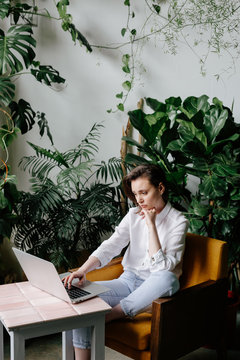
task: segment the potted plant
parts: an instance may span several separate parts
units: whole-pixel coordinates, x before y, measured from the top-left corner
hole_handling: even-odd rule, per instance
[[[20,202],[17,207],[18,221],[14,229],[14,241],[16,246],[40,257],[50,259],[60,271],[65,270],[71,267],[76,267],[80,262],[78,255],[83,250],[93,251],[100,244],[102,236],[112,231],[114,225],[120,220],[120,210],[119,201],[115,198],[116,192],[114,186],[107,184],[102,184],[93,176],[101,173],[101,166],[97,166],[94,161],[95,156],[98,149],[97,143],[99,139],[101,124],[95,124],[87,135],[76,148],[61,152],[57,150],[48,150],[30,143],[29,144],[35,151],[35,155],[22,158],[20,165],[22,169],[31,171],[32,192],[22,192]]]
[[[170,97],[163,102],[150,98],[145,99],[152,112],[146,113],[139,109],[130,111],[129,116],[132,126],[139,131],[143,139],[142,143],[126,135],[123,139],[130,145],[139,151],[140,155],[128,153],[125,158],[126,163],[136,164],[147,162],[153,162],[159,164],[166,173],[170,191],[170,201],[186,215],[190,222],[190,232],[212,237],[229,242],[229,288],[231,296],[228,303],[231,307],[235,306],[233,318],[236,325],[236,310],[239,305],[239,280],[236,269],[240,259],[240,241],[239,237],[240,223],[240,127],[234,120],[232,111],[215,97],[210,104],[208,96],[204,95],[198,97],[191,96],[182,101],[181,97]]]
[[[3,28],[0,28],[0,151],[2,148],[3,153],[0,159],[0,239],[1,254],[0,252],[1,274],[0,283],[6,282],[5,274],[9,274],[9,265],[8,256],[11,256],[9,238],[11,234],[13,225],[15,224],[17,219],[16,208],[20,195],[17,189],[17,180],[15,175],[11,171],[11,167],[8,161],[8,145],[15,139],[18,134],[24,134],[32,129],[37,122],[41,137],[46,132],[50,140],[52,140],[45,114],[41,112],[33,110],[29,102],[23,99],[15,99],[16,83],[16,79],[27,74],[34,76],[37,81],[50,87],[56,84],[61,84],[66,81],[60,76],[59,72],[50,65],[41,64],[36,58],[35,50],[37,43],[34,37],[34,29],[36,24],[32,20],[43,16],[51,20],[55,20],[60,22],[62,30],[68,32],[74,42],[84,46],[91,52],[91,48],[86,39],[72,22],[72,18],[68,11],[69,2],[65,0],[60,1],[56,3],[56,7],[59,18],[52,16],[46,8],[40,9],[34,0],[25,2],[23,1],[1,0],[0,17],[3,22]],[[12,281],[9,275],[7,281]],[[12,279],[16,276],[13,274]]]

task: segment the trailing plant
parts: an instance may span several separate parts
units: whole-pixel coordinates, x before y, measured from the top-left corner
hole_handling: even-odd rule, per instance
[[[200,234],[210,236],[227,241],[229,245],[231,259],[240,257],[240,243],[238,234],[240,230],[240,125],[235,122],[231,110],[215,97],[210,104],[208,96],[203,95],[197,98],[192,96],[183,100],[179,97],[170,97],[163,102],[150,98],[145,99],[152,112],[146,113],[139,109],[129,112],[130,121],[134,128],[138,130],[144,139],[143,145],[131,137],[124,137],[125,142],[138,149],[141,155],[128,153],[125,158],[126,163],[136,164],[147,162],[158,163],[166,173],[170,189],[170,201],[184,212],[190,221],[190,231]],[[195,188],[190,189],[191,183],[195,183]]]
[[[141,68],[145,68],[144,63],[139,65],[140,55],[146,44],[153,40],[155,46],[160,46],[164,52],[174,55],[178,53],[179,44],[184,45],[189,48],[200,64],[200,73],[204,76],[207,71],[207,63],[210,55],[214,54],[218,56],[223,55],[229,59],[229,63],[228,68],[223,68],[222,63],[214,75],[218,79],[224,75],[224,73],[235,72],[236,63],[239,58],[239,50],[238,50],[240,27],[240,8],[238,0],[223,1],[215,0],[144,0],[139,5],[139,1],[128,0],[124,0],[123,4],[126,8],[126,20],[119,32],[123,41],[114,46],[98,45],[93,45],[93,47],[116,50],[124,48],[122,58],[121,66],[125,79],[122,84],[121,90],[115,95],[119,102],[116,106],[118,110],[124,111],[126,101],[136,81],[136,73],[141,73]],[[114,111],[110,108],[108,112]],[[142,21],[138,21],[140,17]]]
[[[17,208],[19,220],[14,230],[14,239],[16,246],[41,257],[48,258],[58,267],[70,268],[78,265],[77,255],[79,250],[84,249],[93,250],[98,247],[103,236],[111,232],[121,217],[120,205],[118,199],[119,195],[114,186],[110,184],[100,183],[94,175],[104,176],[115,166],[113,161],[109,166],[97,165],[94,161],[98,148],[101,124],[95,124],[87,135],[78,146],[65,152],[60,152],[56,150],[47,150],[39,146],[29,143],[35,152],[34,156],[24,157],[21,161],[20,166],[24,171],[28,170],[31,174],[32,192],[22,192],[22,196]]]
[[[126,18],[119,33],[123,41],[116,40],[117,45],[110,46],[105,44],[90,44],[84,35],[73,25],[72,16],[68,11],[70,0],[61,0],[56,3],[54,2],[58,16],[51,14],[47,8],[41,9],[35,0],[17,1],[1,0],[0,19],[11,18],[13,24],[6,33],[0,28],[0,101],[7,105],[14,99],[15,85],[11,77],[29,72],[39,81],[49,86],[59,83],[64,83],[65,79],[60,76],[59,72],[50,65],[41,64],[35,57],[36,40],[34,36],[34,25],[32,21],[32,17],[44,17],[52,21],[58,21],[61,25],[62,30],[69,33],[72,40],[85,47],[90,53],[95,47],[114,51],[125,48],[122,54],[120,66],[125,77],[121,88],[116,95],[118,102],[116,106],[117,110],[124,111],[127,98],[134,86],[136,76],[136,72],[140,72],[138,66],[141,49],[153,38],[155,46],[160,44],[164,51],[174,55],[178,53],[178,44],[185,44],[199,60],[201,72],[205,76],[207,60],[210,54],[229,56],[232,63],[228,68],[214,74],[218,80],[224,72],[235,71],[235,63],[239,57],[238,44],[238,39],[240,28],[240,7],[237,0],[219,3],[219,0],[170,0],[166,1],[156,0],[145,0],[141,2],[141,23],[138,7],[133,0],[124,0],[123,5],[126,9]],[[107,112],[113,112],[110,108]],[[106,43],[110,42],[106,38]]]

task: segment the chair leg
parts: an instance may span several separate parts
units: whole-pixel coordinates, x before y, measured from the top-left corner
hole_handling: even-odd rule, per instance
[[[217,360],[227,360],[227,350],[226,341],[224,337],[217,345],[216,349],[217,355]]]

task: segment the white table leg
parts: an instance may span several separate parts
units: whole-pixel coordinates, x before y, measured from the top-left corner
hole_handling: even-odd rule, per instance
[[[92,333],[91,352],[91,360],[104,360],[105,356],[105,315],[104,315],[97,318],[95,324],[92,328]]]
[[[25,358],[25,340],[22,335],[17,332],[13,332],[10,332],[10,359],[13,360],[24,360]]]
[[[74,353],[72,341],[72,330],[68,331],[63,331],[62,334],[62,360],[74,360]]]
[[[0,360],[4,360],[4,340],[3,336],[4,334],[3,330],[3,326],[0,320]]]

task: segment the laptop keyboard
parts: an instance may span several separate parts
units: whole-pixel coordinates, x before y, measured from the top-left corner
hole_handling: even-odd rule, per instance
[[[67,287],[65,288],[70,298],[73,299],[79,298],[84,296],[90,294],[90,293],[82,289],[78,288],[74,286],[72,286],[69,290]]]

